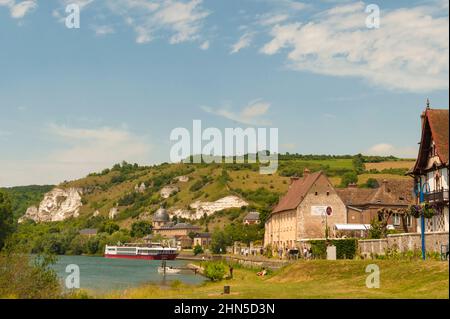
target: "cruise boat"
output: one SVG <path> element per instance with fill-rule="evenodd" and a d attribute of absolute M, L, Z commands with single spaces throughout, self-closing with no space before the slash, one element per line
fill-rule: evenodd
<path fill-rule="evenodd" d="M 164 247 L 160 245 L 150 245 L 130 244 L 126 244 L 122 246 L 105 246 L 105 253 L 104 257 L 114 259 L 131 259 L 154 260 L 174 260 L 178 256 L 178 252 L 176 248 Z"/>

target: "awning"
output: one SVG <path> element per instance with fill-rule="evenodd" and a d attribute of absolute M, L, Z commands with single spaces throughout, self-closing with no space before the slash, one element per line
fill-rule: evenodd
<path fill-rule="evenodd" d="M 335 227 L 336 230 L 349 231 L 363 231 L 368 230 L 372 227 L 371 226 L 370 224 L 336 224 Z M 392 225 L 388 225 L 387 228 L 387 230 L 395 230 L 395 227 Z"/>
<path fill-rule="evenodd" d="M 336 224 L 335 227 L 336 230 L 349 231 L 364 231 L 370 229 L 370 225 L 360 224 Z"/>

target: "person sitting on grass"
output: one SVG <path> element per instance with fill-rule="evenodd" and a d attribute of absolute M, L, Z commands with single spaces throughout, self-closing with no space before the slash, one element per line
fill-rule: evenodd
<path fill-rule="evenodd" d="M 257 273 L 257 276 L 261 277 L 265 277 L 267 274 L 267 272 L 265 268 L 262 268 L 262 271 Z"/>

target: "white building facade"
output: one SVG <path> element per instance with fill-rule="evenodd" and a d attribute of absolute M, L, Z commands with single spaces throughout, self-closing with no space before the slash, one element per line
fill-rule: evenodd
<path fill-rule="evenodd" d="M 422 136 L 420 144 L 419 154 L 415 165 L 410 173 L 415 178 L 415 191 L 418 203 L 429 203 L 439 212 L 432 218 L 426 219 L 425 232 L 449 232 L 449 151 L 448 146 L 449 114 L 448 110 L 444 110 L 430 109 L 428 106 L 422 115 Z M 421 232 L 421 223 L 418 222 L 417 232 Z"/>

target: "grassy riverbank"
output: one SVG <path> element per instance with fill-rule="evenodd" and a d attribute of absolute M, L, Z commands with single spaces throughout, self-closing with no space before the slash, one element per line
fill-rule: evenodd
<path fill-rule="evenodd" d="M 390 260 L 368 261 L 350 261 L 302 261 L 284 268 L 265 278 L 256 277 L 256 271 L 245 269 L 234 269 L 234 279 L 216 283 L 209 282 L 197 287 L 189 286 L 176 282 L 169 288 L 162 288 L 155 286 L 146 286 L 104 296 L 108 298 L 141 298 L 196 299 L 243 298 L 256 299 L 260 298 L 265 299 L 309 299 L 313 298 L 324 299 L 357 298 L 406 298 L 449 299 L 449 270 L 447 262 L 429 261 L 396 261 Z M 380 268 L 381 289 L 366 289 L 366 279 L 368 275 L 365 271 L 368 264 L 377 264 Z M 221 294 L 224 285 L 231 285 L 231 295 L 225 297 Z"/>

